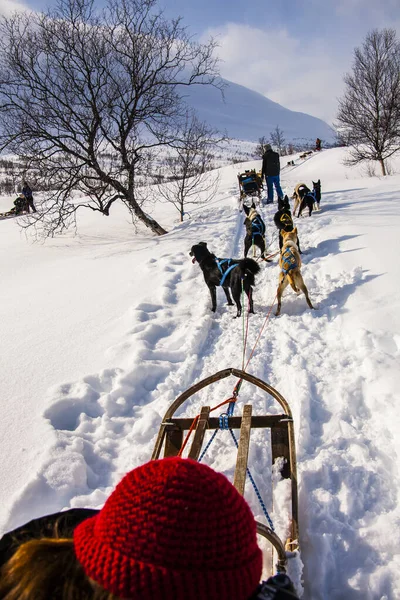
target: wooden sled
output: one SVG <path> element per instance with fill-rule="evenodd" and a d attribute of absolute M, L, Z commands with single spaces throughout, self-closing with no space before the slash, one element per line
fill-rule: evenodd
<path fill-rule="evenodd" d="M 283 410 L 283 414 L 275 415 L 252 416 L 252 405 L 245 405 L 242 416 L 228 416 L 228 428 L 233 429 L 240 429 L 236 464 L 233 484 L 242 496 L 245 486 L 251 430 L 258 428 L 269 428 L 271 433 L 272 464 L 281 457 L 285 460 L 281 473 L 282 477 L 291 480 L 291 510 L 292 514 L 289 538 L 283 542 L 272 529 L 263 523 L 257 522 L 257 533 L 265 538 L 273 545 L 278 557 L 276 568 L 278 572 L 285 572 L 287 561 L 286 550 L 294 551 L 298 549 L 298 507 L 296 461 L 293 422 L 289 405 L 280 393 L 263 381 L 239 369 L 227 368 L 197 383 L 181 394 L 172 404 L 163 418 L 153 452 L 152 459 L 159 459 L 164 444 L 164 457 L 177 456 L 184 442 L 184 432 L 189 430 L 196 419 L 193 439 L 187 456 L 197 461 L 200 455 L 206 430 L 214 430 L 219 428 L 220 424 L 219 418 L 210 416 L 210 407 L 202 407 L 199 417 L 187 418 L 174 417 L 175 412 L 187 399 L 203 388 L 231 375 L 259 387 L 276 400 Z"/>
<path fill-rule="evenodd" d="M 242 208 L 243 203 L 246 198 L 251 198 L 254 200 L 257 196 L 259 205 L 261 206 L 261 192 L 263 189 L 263 185 L 262 181 L 261 174 L 256 172 L 255 169 L 247 170 L 243 173 L 238 173 L 239 197 L 239 204 Z"/>

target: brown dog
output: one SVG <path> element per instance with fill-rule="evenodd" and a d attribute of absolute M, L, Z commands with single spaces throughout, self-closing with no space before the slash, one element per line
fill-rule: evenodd
<path fill-rule="evenodd" d="M 277 300 L 278 304 L 276 314 L 278 316 L 281 310 L 281 300 L 284 289 L 290 284 L 293 290 L 299 294 L 301 289 L 305 295 L 308 306 L 312 309 L 314 308 L 309 297 L 307 288 L 303 280 L 300 269 L 301 267 L 301 260 L 297 245 L 297 228 L 294 228 L 292 231 L 286 232 L 282 229 L 283 244 L 279 262 L 280 267 L 279 282 L 277 293 Z"/>

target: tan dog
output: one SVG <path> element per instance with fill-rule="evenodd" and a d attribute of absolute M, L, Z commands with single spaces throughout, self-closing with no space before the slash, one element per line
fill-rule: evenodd
<path fill-rule="evenodd" d="M 278 316 L 281 310 L 281 300 L 283 292 L 289 283 L 296 293 L 300 293 L 300 289 L 305 295 L 308 306 L 312 309 L 314 308 L 310 300 L 307 289 L 302 277 L 300 269 L 301 267 L 301 260 L 297 245 L 297 228 L 294 228 L 292 231 L 286 232 L 282 230 L 283 243 L 279 263 L 281 271 L 279 275 L 279 283 L 277 291 L 277 298 L 278 304 L 276 314 Z"/>
<path fill-rule="evenodd" d="M 306 184 L 302 183 L 298 183 L 295 187 L 292 197 L 295 201 L 293 209 L 293 215 L 297 214 L 296 213 L 297 208 L 300 207 L 300 206 L 302 199 L 305 195 L 307 193 L 311 191 Z"/>

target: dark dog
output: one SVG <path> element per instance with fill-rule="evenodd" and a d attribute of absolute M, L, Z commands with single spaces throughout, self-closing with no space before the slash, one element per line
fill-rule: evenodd
<path fill-rule="evenodd" d="M 314 209 L 316 210 L 320 210 L 321 194 L 321 183 L 320 179 L 316 182 L 312 181 L 313 185 L 313 193 L 315 198 L 315 202 Z"/>
<path fill-rule="evenodd" d="M 300 206 L 302 200 L 306 193 L 311 192 L 311 191 L 306 184 L 302 183 L 298 183 L 294 189 L 294 192 L 291 198 L 295 200 L 293 210 L 293 214 L 296 215 L 296 211 Z"/>
<path fill-rule="evenodd" d="M 309 216 L 311 216 L 313 209 L 315 201 L 315 197 L 313 193 L 314 192 L 309 191 L 305 193 L 305 194 L 302 198 L 300 204 L 300 206 L 297 217 L 300 217 L 303 211 L 307 206 L 309 210 Z"/>
<path fill-rule="evenodd" d="M 255 275 L 259 272 L 260 268 L 258 264 L 253 260 L 249 258 L 245 258 L 240 260 L 230 259 L 219 259 L 209 251 L 205 242 L 201 242 L 192 247 L 189 253 L 192 258 L 193 263 L 197 262 L 203 271 L 204 279 L 210 291 L 212 303 L 211 311 L 215 312 L 217 304 L 216 297 L 216 287 L 221 285 L 224 291 L 229 305 L 233 305 L 230 290 L 237 307 L 237 317 L 240 317 L 242 312 L 241 297 L 242 286 L 249 300 L 249 312 L 254 314 L 252 295 L 252 287 L 255 283 Z"/>
<path fill-rule="evenodd" d="M 289 197 L 287 195 L 282 199 L 278 199 L 278 210 L 274 216 L 274 222 L 279 231 L 279 247 L 281 251 L 283 243 L 282 231 L 289 232 L 294 229 L 294 225 L 290 208 Z M 298 236 L 297 238 L 297 244 L 300 255 L 301 253 L 300 246 Z"/>
<path fill-rule="evenodd" d="M 256 210 L 254 203 L 250 207 L 243 205 L 243 209 L 246 215 L 247 215 L 244 224 L 246 228 L 246 234 L 244 244 L 244 256 L 246 257 L 250 248 L 254 243 L 261 251 L 261 258 L 265 258 L 265 224 L 262 218 Z"/>

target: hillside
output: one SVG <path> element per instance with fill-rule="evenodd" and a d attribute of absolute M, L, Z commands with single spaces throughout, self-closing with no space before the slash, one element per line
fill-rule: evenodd
<path fill-rule="evenodd" d="M 218 256 L 241 256 L 244 236 L 243 215 L 237 211 L 237 171 L 261 164 L 256 162 L 222 167 L 219 194 L 213 202 L 189 211 L 191 218 L 180 224 L 169 205 L 158 206 L 156 216 L 171 229 L 162 239 L 133 233 L 126 211 L 118 206 L 109 218 L 82 212 L 79 234 L 51 240 L 42 245 L 27 243 L 15 221 L 0 221 L 1 302 L 0 437 L 1 450 L 0 531 L 6 531 L 34 517 L 69 507 L 100 507 L 126 470 L 149 460 L 162 415 L 175 397 L 195 382 L 227 366 L 242 367 L 242 321 L 234 318 L 219 292 L 217 313 L 211 313 L 209 294 L 198 266 L 192 264 L 188 252 L 193 243 L 205 241 Z M 271 316 L 248 370 L 273 386 L 289 401 L 294 417 L 298 465 L 301 553 L 291 572 L 299 587 L 303 568 L 304 598 L 315 600 L 394 600 L 400 596 L 398 539 L 400 534 L 399 483 L 399 440 L 396 422 L 400 336 L 399 252 L 400 202 L 400 175 L 383 178 L 365 177 L 363 171 L 342 166 L 347 149 L 323 151 L 305 162 L 282 170 L 282 185 L 289 194 L 299 181 L 322 180 L 322 211 L 297 220 L 303 254 L 303 275 L 316 311 L 308 310 L 304 297 L 287 290 L 280 317 Z M 263 266 L 254 293 L 256 314 L 249 318 L 249 348 L 253 346 L 275 296 L 279 270 L 276 262 Z M 268 442 L 260 435 L 253 436 L 250 457 L 251 470 L 269 507 L 272 499 L 264 477 L 268 456 Z M 232 478 L 233 456 L 231 441 L 221 436 L 204 461 Z M 225 398 L 232 390 L 231 379 L 195 396 L 190 409 Z M 266 410 L 264 398 L 243 385 L 238 408 L 250 401 L 256 414 Z M 277 234 L 272 221 L 276 204 L 263 209 L 271 252 L 277 248 Z M 270 512 L 279 532 L 285 530 L 285 508 L 282 494 Z M 246 486 L 246 496 L 259 520 L 264 519 L 253 491 Z M 0 210 L 8 209 L 13 198 L 1 197 Z M 400 160 L 391 165 L 400 172 Z"/>
<path fill-rule="evenodd" d="M 227 85 L 224 100 L 219 91 L 209 86 L 194 86 L 184 91 L 188 101 L 198 112 L 201 118 L 221 130 L 226 130 L 229 137 L 245 140 L 258 141 L 259 137 L 264 136 L 268 138 L 271 132 L 278 126 L 283 132 L 286 142 L 309 143 L 314 143 L 317 136 L 326 142 L 333 142 L 335 135 L 331 127 L 322 120 L 304 113 L 292 111 L 269 99 L 259 93 L 229 81 L 224 81 Z"/>

